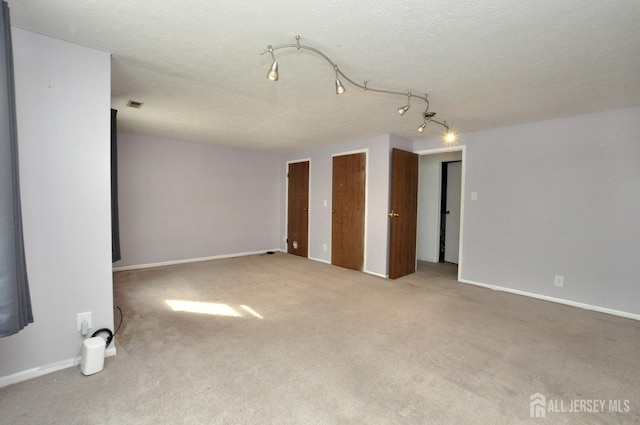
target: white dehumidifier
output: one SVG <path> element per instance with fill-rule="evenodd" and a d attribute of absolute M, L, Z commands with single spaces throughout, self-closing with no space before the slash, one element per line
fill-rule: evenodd
<path fill-rule="evenodd" d="M 94 337 L 84 340 L 81 353 L 81 371 L 83 375 L 91 375 L 103 370 L 104 366 L 106 345 L 105 338 L 99 337 Z"/>

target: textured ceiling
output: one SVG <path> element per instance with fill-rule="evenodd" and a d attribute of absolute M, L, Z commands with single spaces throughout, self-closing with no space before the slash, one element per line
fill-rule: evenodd
<path fill-rule="evenodd" d="M 333 68 L 313 53 L 295 49 L 276 51 L 281 79 L 274 83 L 265 78 L 272 59 L 260 53 L 270 44 L 295 43 L 295 35 L 301 35 L 301 42 L 324 51 L 350 78 L 382 89 L 419 94 L 428 93 L 435 116 L 450 123 L 460 134 L 476 130 L 640 105 L 640 0 L 543 0 L 532 2 L 501 0 L 408 0 L 393 2 L 311 0 L 299 1 L 240 2 L 236 0 L 161 0 L 150 2 L 123 0 L 10 0 L 12 25 L 112 53 L 112 107 L 119 110 L 119 130 L 181 140 L 279 152 L 298 150 L 329 143 L 391 132 L 412 140 L 433 137 L 441 131 L 436 125 L 421 134 L 416 132 L 425 104 L 414 98 L 411 110 L 401 118 L 395 111 L 407 98 L 364 92 L 348 85 L 346 94 L 335 95 Z M 145 103 L 141 110 L 125 107 L 129 98 Z"/>

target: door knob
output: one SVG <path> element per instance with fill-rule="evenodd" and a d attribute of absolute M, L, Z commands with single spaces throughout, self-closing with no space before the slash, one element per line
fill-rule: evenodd
<path fill-rule="evenodd" d="M 393 210 L 387 215 L 392 218 L 394 217 L 398 217 L 399 215 L 399 213 L 395 212 Z"/>

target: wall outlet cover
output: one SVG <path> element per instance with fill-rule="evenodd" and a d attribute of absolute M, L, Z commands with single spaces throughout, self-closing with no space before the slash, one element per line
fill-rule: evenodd
<path fill-rule="evenodd" d="M 92 328 L 92 316 L 91 312 L 86 312 L 82 313 L 78 313 L 77 316 L 77 331 L 81 331 L 82 329 L 82 322 L 85 321 L 87 322 L 87 328 L 90 329 Z"/>
<path fill-rule="evenodd" d="M 554 279 L 554 285 L 558 287 L 563 287 L 564 281 L 564 277 L 560 275 L 556 275 Z"/>

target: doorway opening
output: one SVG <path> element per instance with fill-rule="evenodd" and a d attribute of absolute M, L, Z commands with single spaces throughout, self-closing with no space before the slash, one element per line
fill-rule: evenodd
<path fill-rule="evenodd" d="M 419 268 L 435 267 L 439 264 L 451 264 L 447 269 L 456 272 L 459 280 L 463 258 L 462 233 L 464 210 L 464 167 L 465 146 L 456 147 L 417 152 L 420 156 L 419 176 L 417 256 Z"/>

